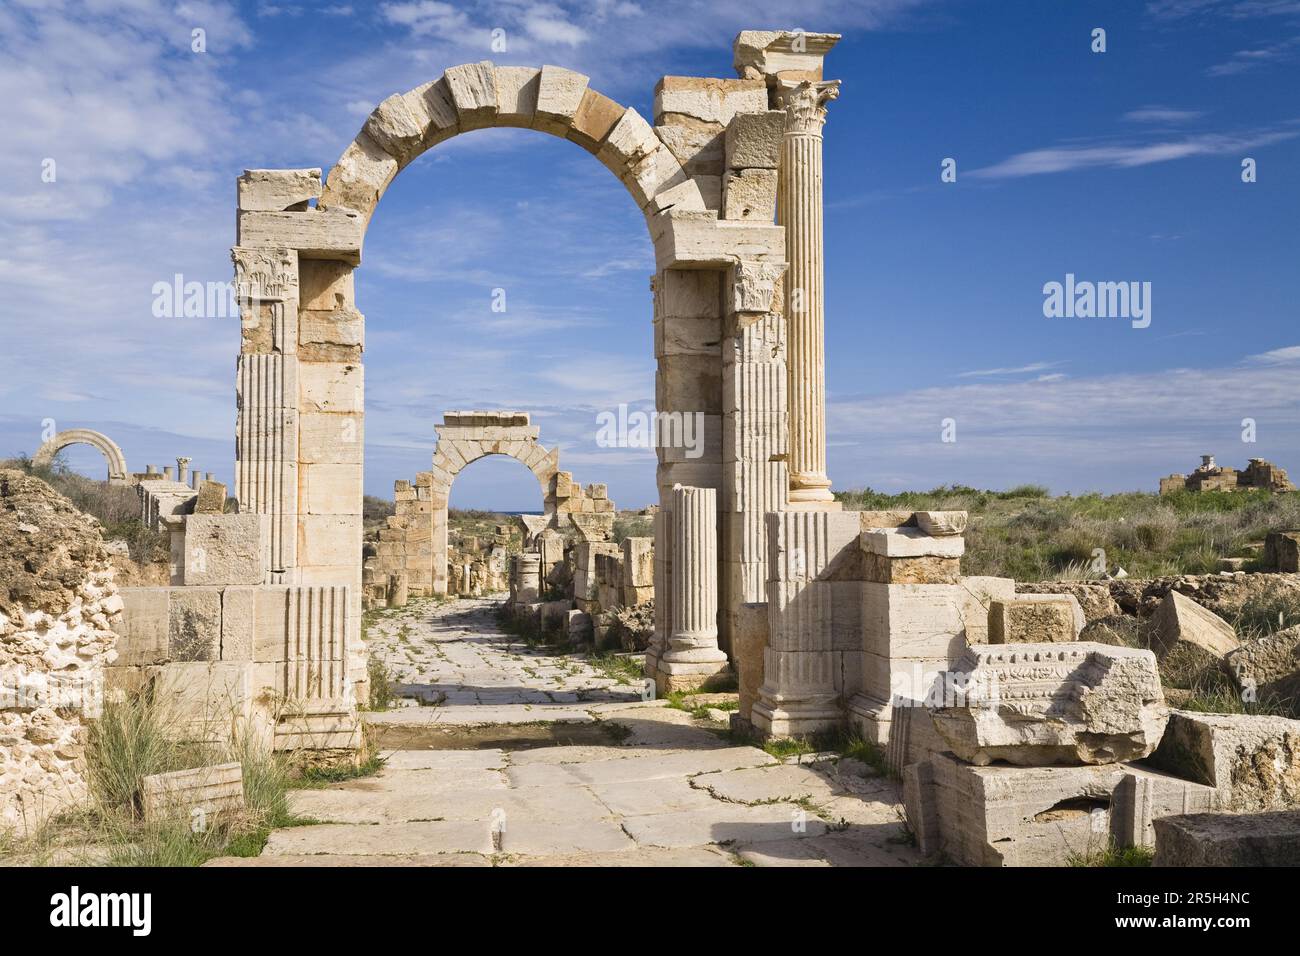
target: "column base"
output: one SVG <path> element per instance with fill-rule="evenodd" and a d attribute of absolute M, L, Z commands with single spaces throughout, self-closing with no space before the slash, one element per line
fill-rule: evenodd
<path fill-rule="evenodd" d="M 803 736 L 844 727 L 844 716 L 833 694 L 811 694 L 800 697 L 769 694 L 766 688 L 760 688 L 760 698 L 752 707 L 750 720 L 756 732 L 764 736 L 775 737 Z"/>
<path fill-rule="evenodd" d="M 784 509 L 791 512 L 840 512 L 844 510 L 842 503 L 837 500 L 814 500 L 804 501 L 791 498 Z"/>
<path fill-rule="evenodd" d="M 729 664 L 725 659 L 720 662 L 716 661 L 696 662 L 683 662 L 659 660 L 655 673 L 656 691 L 659 696 L 665 696 L 673 692 L 706 689 L 712 686 L 730 683 L 732 674 Z"/>

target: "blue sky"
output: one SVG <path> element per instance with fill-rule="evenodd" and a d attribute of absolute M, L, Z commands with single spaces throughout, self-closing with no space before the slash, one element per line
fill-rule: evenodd
<path fill-rule="evenodd" d="M 1060 491 L 1152 489 L 1160 475 L 1192 468 L 1203 451 L 1237 466 L 1258 455 L 1300 471 L 1298 273 L 1300 206 L 1300 3 L 1295 0 L 1157 0 L 1149 3 L 928 0 L 809 4 L 789 23 L 786 3 L 429 3 L 6 2 L 0 12 L 0 225 L 8 241 L 0 259 L 0 455 L 35 449 L 43 423 L 103 429 L 122 445 L 133 469 L 187 455 L 224 478 L 232 474 L 236 321 L 154 318 L 151 287 L 177 273 L 199 281 L 228 281 L 235 179 L 245 167 L 330 166 L 377 102 L 466 61 L 564 65 L 590 74 L 592 86 L 649 116 L 659 75 L 732 76 L 730 42 L 739 29 L 788 27 L 845 34 L 827 60 L 827 75 L 844 81 L 826 122 L 827 354 L 831 476 L 837 487 L 926 488 L 949 481 L 996 487 L 1034 481 Z M 400 175 L 379 206 L 368 235 L 356 296 L 367 321 L 367 491 L 389 496 L 393 482 L 427 467 L 440 412 L 470 406 L 527 408 L 580 481 L 606 481 L 620 506 L 653 500 L 653 456 L 594 444 L 598 411 L 653 401 L 649 279 L 653 253 L 641 216 L 615 178 L 577 146 L 530 130 L 477 131 L 436 147 Z M 1151 326 L 1139 330 L 1123 319 L 1044 318 L 1042 285 L 1070 273 L 1082 280 L 1151 282 Z M 535 481 L 517 462 L 492 458 L 472 466 L 454 488 L 454 506 L 537 508 Z M 72 453 L 78 471 L 103 473 L 94 451 Z M 506 30 L 507 53 L 487 49 L 494 27 Z M 193 27 L 206 30 L 207 53 L 190 52 Z M 1106 29 L 1106 53 L 1090 52 L 1092 28 Z M 1242 158 L 1257 161 L 1258 182 L 1241 182 Z M 957 160 L 957 182 L 939 181 L 944 158 Z M 1258 442 L 1242 443 L 1242 418 L 1255 419 Z M 506 289 L 506 312 L 490 311 L 492 288 Z M 957 442 L 940 441 L 943 419 L 955 419 Z M 56 160 L 57 181 L 41 182 L 44 159 Z"/>

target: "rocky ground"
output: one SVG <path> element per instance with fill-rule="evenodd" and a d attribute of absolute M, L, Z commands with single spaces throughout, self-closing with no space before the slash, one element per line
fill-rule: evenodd
<path fill-rule="evenodd" d="M 274 831 L 259 858 L 218 860 L 209 865 L 813 865 L 913 865 L 920 861 L 903 828 L 899 786 L 854 759 L 784 762 L 755 747 L 733 745 L 719 723 L 699 719 L 662 701 L 642 701 L 640 685 L 596 661 L 530 648 L 495 625 L 491 601 L 466 599 L 443 604 L 421 603 L 370 625 L 370 651 L 385 658 L 394 676 L 394 691 L 412 703 L 365 716 L 387 761 L 376 775 L 290 795 L 295 814 L 318 822 Z"/>

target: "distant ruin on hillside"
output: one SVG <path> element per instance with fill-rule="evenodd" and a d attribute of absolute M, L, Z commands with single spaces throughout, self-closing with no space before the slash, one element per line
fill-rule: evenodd
<path fill-rule="evenodd" d="M 1213 455 L 1202 455 L 1202 464 L 1194 471 L 1186 476 L 1174 474 L 1160 480 L 1159 493 L 1163 495 L 1185 490 L 1192 491 L 1263 489 L 1276 492 L 1295 491 L 1295 487 L 1289 480 L 1286 470 L 1261 458 L 1250 458 L 1247 468 L 1241 471 L 1227 467 L 1217 466 Z"/>

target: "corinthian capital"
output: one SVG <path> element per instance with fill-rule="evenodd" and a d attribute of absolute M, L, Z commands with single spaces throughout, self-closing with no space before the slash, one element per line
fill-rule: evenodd
<path fill-rule="evenodd" d="M 839 96 L 840 80 L 819 82 L 805 81 L 780 87 L 777 92 L 779 105 L 786 110 L 786 132 L 811 133 L 820 133 L 825 120 L 826 111 L 825 104 Z"/>

